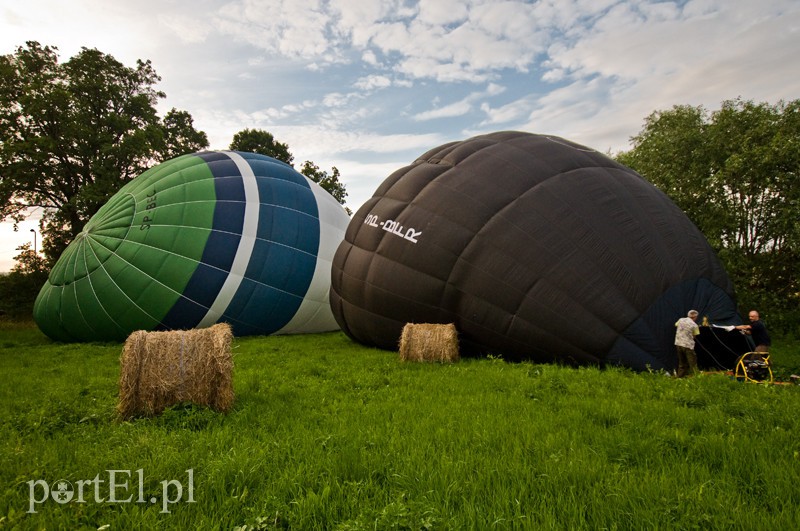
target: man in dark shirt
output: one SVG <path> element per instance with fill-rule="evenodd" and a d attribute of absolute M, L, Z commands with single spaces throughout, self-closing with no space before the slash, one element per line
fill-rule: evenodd
<path fill-rule="evenodd" d="M 764 324 L 760 319 L 757 311 L 753 310 L 749 312 L 750 325 L 740 325 L 736 327 L 737 329 L 744 330 L 746 334 L 751 335 L 756 346 L 755 348 L 755 352 L 768 352 L 771 344 L 771 340 Z"/>

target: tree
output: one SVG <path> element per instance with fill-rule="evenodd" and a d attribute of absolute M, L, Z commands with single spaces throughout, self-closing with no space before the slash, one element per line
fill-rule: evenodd
<path fill-rule="evenodd" d="M 235 134 L 230 145 L 230 149 L 239 151 L 257 153 L 275 158 L 293 166 L 293 156 L 290 152 L 287 144 L 276 141 L 272 134 L 267 131 L 247 128 Z"/>
<path fill-rule="evenodd" d="M 205 132 L 194 130 L 193 119 L 189 113 L 172 108 L 165 116 L 162 121 L 163 133 L 162 139 L 156 150 L 158 161 L 164 161 L 208 147 L 209 143 Z"/>
<path fill-rule="evenodd" d="M 321 170 L 317 165 L 310 161 L 305 161 L 300 171 L 300 173 L 317 183 L 328 192 L 340 203 L 344 205 L 347 194 L 345 186 L 339 179 L 340 175 L 339 169 L 333 166 L 331 175 Z M 348 208 L 344 208 L 350 216 L 353 212 Z"/>
<path fill-rule="evenodd" d="M 162 121 L 157 115 L 155 104 L 166 95 L 153 87 L 160 79 L 149 61 L 138 61 L 135 68 L 126 67 L 111 56 L 94 49 L 84 48 L 67 62 L 59 63 L 57 49 L 31 41 L 11 55 L 0 56 L 0 219 L 10 218 L 17 222 L 26 218 L 31 208 L 42 207 L 42 249 L 51 263 L 56 260 L 63 249 L 81 230 L 86 221 L 124 184 L 154 164 L 176 155 L 208 147 L 207 135 L 194 129 L 189 113 L 172 109 Z"/>
<path fill-rule="evenodd" d="M 294 157 L 290 152 L 287 144 L 276 141 L 273 135 L 267 131 L 254 129 L 246 129 L 235 134 L 229 148 L 234 150 L 257 153 L 275 158 L 291 165 Z M 334 197 L 340 204 L 344 205 L 347 194 L 345 186 L 339 179 L 340 173 L 336 166 L 332 167 L 332 173 L 328 175 L 327 171 L 320 170 L 319 166 L 311 161 L 304 161 L 300 173 L 317 183 Z M 348 214 L 352 214 L 351 209 L 344 207 Z"/>
<path fill-rule="evenodd" d="M 26 275 L 44 275 L 45 281 L 48 273 L 47 265 L 42 255 L 36 252 L 30 248 L 30 243 L 25 243 L 16 248 L 21 253 L 14 257 L 16 263 L 10 271 Z"/>
<path fill-rule="evenodd" d="M 797 221 L 800 217 L 800 100 L 772 105 L 737 99 L 723 102 L 719 110 L 710 113 L 702 107 L 676 106 L 668 111 L 656 111 L 646 118 L 642 131 L 632 139 L 633 149 L 617 156 L 619 161 L 633 168 L 669 195 L 687 214 L 704 234 L 722 259 L 737 288 L 744 311 L 757 306 L 764 312 L 780 313 L 779 319 L 786 328 L 796 327 L 800 322 L 800 281 L 796 264 L 800 254 L 800 232 Z"/>
<path fill-rule="evenodd" d="M 31 317 L 35 299 L 48 277 L 48 271 L 43 257 L 32 250 L 29 243 L 25 243 L 16 249 L 21 253 L 13 258 L 18 261 L 9 274 L 0 275 L 0 315 L 5 314 L 15 318 Z"/>

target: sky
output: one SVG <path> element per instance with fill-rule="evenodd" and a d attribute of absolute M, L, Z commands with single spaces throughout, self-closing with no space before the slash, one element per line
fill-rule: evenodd
<path fill-rule="evenodd" d="M 195 127 L 208 135 L 211 149 L 227 149 L 235 133 L 249 127 L 269 131 L 293 153 L 296 168 L 309 159 L 326 172 L 337 166 L 348 193 L 347 205 L 355 212 L 392 172 L 413 162 L 420 154 L 445 143 L 499 130 L 518 130 L 560 136 L 603 152 L 615 153 L 631 149 L 630 138 L 640 132 L 648 114 L 678 105 L 701 105 L 713 112 L 725 100 L 739 98 L 773 104 L 800 98 L 800 3 L 796 0 L 757 0 L 621 1 L 605 0 L 139 0 L 135 3 L 105 0 L 0 0 L 0 54 L 11 54 L 28 40 L 56 47 L 63 62 L 84 48 L 95 48 L 134 68 L 138 59 L 150 61 L 162 80 L 156 87 L 167 94 L 157 107 L 161 116 L 173 107 L 191 113 Z M 11 269 L 18 245 L 33 242 L 38 225 L 33 219 L 12 232 L 10 223 L 0 223 L 0 272 Z"/>

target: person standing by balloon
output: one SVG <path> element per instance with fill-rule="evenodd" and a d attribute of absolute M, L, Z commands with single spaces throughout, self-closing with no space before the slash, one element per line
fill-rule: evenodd
<path fill-rule="evenodd" d="M 698 316 L 698 311 L 694 310 L 690 310 L 686 317 L 681 318 L 675 323 L 676 329 L 675 342 L 677 354 L 678 362 L 676 373 L 676 377 L 681 378 L 687 375 L 687 371 L 691 371 L 692 375 L 697 374 L 698 370 L 697 365 L 697 357 L 694 348 L 695 342 L 694 337 L 700 333 L 696 320 Z"/>
<path fill-rule="evenodd" d="M 769 352 L 771 341 L 770 337 L 763 322 L 760 319 L 759 313 L 752 309 L 749 313 L 750 324 L 736 326 L 736 328 L 751 336 L 755 344 L 755 352 L 764 353 Z"/>

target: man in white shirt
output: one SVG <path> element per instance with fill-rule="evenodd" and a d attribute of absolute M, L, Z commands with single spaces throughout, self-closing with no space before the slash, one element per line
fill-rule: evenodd
<path fill-rule="evenodd" d="M 681 318 L 675 323 L 676 329 L 675 343 L 677 352 L 678 364 L 676 375 L 679 379 L 687 375 L 687 369 L 693 375 L 697 374 L 698 370 L 697 365 L 697 357 L 694 348 L 695 344 L 694 337 L 699 334 L 699 328 L 695 321 L 699 313 L 695 310 L 690 310 L 686 317 Z"/>

